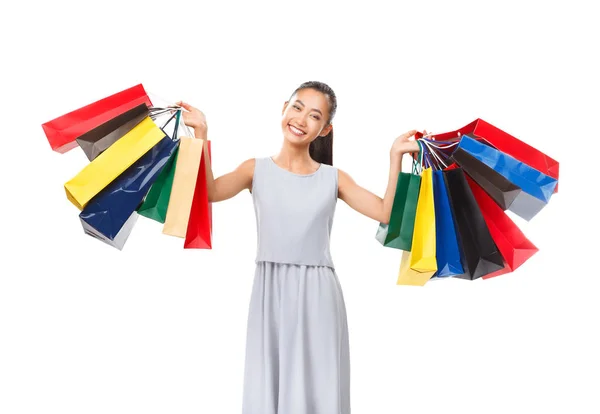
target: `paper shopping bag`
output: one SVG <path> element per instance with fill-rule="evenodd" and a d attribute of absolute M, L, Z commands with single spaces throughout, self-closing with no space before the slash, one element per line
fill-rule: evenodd
<path fill-rule="evenodd" d="M 442 171 L 433 171 L 433 184 L 435 208 L 436 250 L 437 271 L 433 277 L 444 277 L 460 275 L 464 273 L 461 261 L 460 250 L 446 186 Z"/>
<path fill-rule="evenodd" d="M 78 145 L 76 139 L 88 132 L 112 119 L 141 104 L 145 104 L 150 107 L 152 103 L 141 83 L 135 86 L 114 94 L 42 124 L 42 127 L 53 150 L 62 153 L 66 152 Z"/>
<path fill-rule="evenodd" d="M 452 160 L 462 168 L 466 174 L 472 178 L 481 188 L 486 191 L 503 210 L 508 210 L 522 190 L 499 173 L 484 163 L 472 156 L 459 147 L 452 155 Z"/>
<path fill-rule="evenodd" d="M 557 183 L 557 180 L 534 169 L 520 161 L 510 156 L 476 140 L 467 136 L 462 136 L 457 149 L 461 149 L 497 172 L 521 189 L 509 207 L 510 210 L 526 220 L 530 220 L 548 203 Z"/>
<path fill-rule="evenodd" d="M 72 179 L 64 185 L 68 199 L 78 208 L 82 210 L 90 200 L 162 139 L 166 134 L 147 116 L 145 119 L 86 166 Z"/>
<path fill-rule="evenodd" d="M 427 168 L 423 170 L 421 178 L 421 187 L 417 206 L 411 254 L 410 268 L 417 271 L 422 272 L 437 271 L 436 250 L 436 230 L 434 200 L 432 177 L 432 168 Z"/>
<path fill-rule="evenodd" d="M 134 213 L 151 186 L 158 176 L 177 147 L 179 142 L 165 136 L 160 142 L 148 151 L 90 201 L 79 215 L 83 226 L 89 232 L 92 228 L 96 237 L 113 246 L 122 249 L 123 245 L 117 242 L 123 227 Z M 131 228 L 125 230 L 130 232 Z"/>
<path fill-rule="evenodd" d="M 403 285 L 424 286 L 431 278 L 434 275 L 435 271 L 431 271 L 421 272 L 411 269 L 410 262 L 411 264 L 411 257 L 412 253 L 407 251 L 403 251 L 402 254 L 399 272 L 398 274 L 397 285 Z"/>
<path fill-rule="evenodd" d="M 119 139 L 134 128 L 138 124 L 150 114 L 147 105 L 143 103 L 110 120 L 77 138 L 76 140 L 80 147 L 91 162 L 93 160 Z"/>
<path fill-rule="evenodd" d="M 493 240 L 477 203 L 468 185 L 465 174 L 461 168 L 453 168 L 442 171 L 447 188 L 453 217 L 458 237 L 464 274 L 453 277 L 473 280 L 504 268 L 504 260 Z"/>
<path fill-rule="evenodd" d="M 458 139 L 464 135 L 470 135 L 478 140 L 487 142 L 498 150 L 511 156 L 529 166 L 549 176 L 558 180 L 559 176 L 559 162 L 533 147 L 500 129 L 481 119 L 477 119 L 456 131 L 435 135 L 435 139 L 443 141 L 454 139 Z M 559 186 L 555 186 L 554 192 L 557 192 Z"/>
<path fill-rule="evenodd" d="M 383 246 L 409 251 L 411 250 L 415 220 L 418 199 L 421 182 L 421 175 L 400 172 L 398 178 L 390 219 L 388 224 L 380 223 L 376 236 L 376 238 Z"/>
<path fill-rule="evenodd" d="M 190 137 L 181 137 L 179 150 L 167 212 L 163 230 L 164 234 L 170 235 L 182 238 L 186 237 L 190 214 L 192 206 L 203 150 L 203 140 Z"/>
<path fill-rule="evenodd" d="M 494 241 L 505 261 L 505 268 L 490 274 L 482 277 L 485 279 L 514 271 L 539 250 L 531 241 L 530 242 L 518 227 L 481 187 L 478 186 L 471 178 L 467 177 L 468 184 L 482 213 L 484 219 Z"/>
<path fill-rule="evenodd" d="M 203 154 L 201 158 L 194 194 L 184 244 L 184 248 L 212 249 L 212 205 L 209 201 L 208 195 L 206 166 L 207 158 L 211 160 L 211 146 L 209 140 L 205 140 L 204 145 Z"/>
<path fill-rule="evenodd" d="M 147 195 L 138 210 L 139 214 L 146 217 L 164 224 L 165 220 L 174 177 L 176 163 L 179 151 L 179 144 L 156 180 L 152 185 Z"/>

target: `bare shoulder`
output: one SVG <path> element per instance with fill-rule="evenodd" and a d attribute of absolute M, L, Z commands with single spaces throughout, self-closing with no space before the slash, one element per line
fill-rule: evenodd
<path fill-rule="evenodd" d="M 242 172 L 246 173 L 247 174 L 248 172 L 251 178 L 253 174 L 255 166 L 256 159 L 254 158 L 249 158 L 241 163 L 238 167 L 238 169 Z"/>
<path fill-rule="evenodd" d="M 340 188 L 345 184 L 352 183 L 353 181 L 352 177 L 346 172 L 344 170 L 337 168 L 338 174 L 338 181 Z"/>
<path fill-rule="evenodd" d="M 249 158 L 241 163 L 236 170 L 243 176 L 244 184 L 245 188 L 251 191 L 252 187 L 253 180 L 256 161 L 256 158 Z"/>
<path fill-rule="evenodd" d="M 338 178 L 338 198 L 345 200 L 346 193 L 351 187 L 354 183 L 354 181 L 350 175 L 345 171 L 341 169 L 337 168 Z"/>

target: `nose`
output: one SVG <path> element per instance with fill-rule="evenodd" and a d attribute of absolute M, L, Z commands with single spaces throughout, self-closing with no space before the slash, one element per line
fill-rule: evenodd
<path fill-rule="evenodd" d="M 298 125 L 298 126 L 303 127 L 307 126 L 306 125 L 306 123 L 305 119 L 306 115 L 299 115 L 297 119 Z"/>

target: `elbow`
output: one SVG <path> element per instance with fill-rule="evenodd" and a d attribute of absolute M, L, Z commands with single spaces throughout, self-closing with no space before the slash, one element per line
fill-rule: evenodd
<path fill-rule="evenodd" d="M 388 225 L 390 221 L 392 210 L 391 208 L 387 208 L 383 207 L 381 211 L 379 221 L 383 224 Z"/>
<path fill-rule="evenodd" d="M 378 221 L 382 224 L 388 225 L 389 223 L 391 214 L 389 213 L 385 213 L 385 212 L 381 214 Z"/>

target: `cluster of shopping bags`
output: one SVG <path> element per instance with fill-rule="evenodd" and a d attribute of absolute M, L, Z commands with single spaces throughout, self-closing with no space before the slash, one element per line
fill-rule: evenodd
<path fill-rule="evenodd" d="M 79 217 L 85 233 L 121 250 L 129 237 L 139 214 L 163 224 L 162 233 L 184 239 L 184 248 L 212 249 L 212 211 L 207 189 L 206 156 L 210 157 L 210 141 L 196 138 L 182 120 L 182 107 L 174 105 L 154 106 L 143 85 L 139 84 L 46 122 L 42 127 L 53 150 L 62 154 L 78 146 L 90 161 L 82 170 L 64 184 L 67 199 L 80 210 Z"/>
<path fill-rule="evenodd" d="M 548 203 L 552 195 L 557 192 L 559 163 L 545 154 L 513 136 L 482 120 L 478 119 L 459 130 L 436 135 L 416 136 L 421 151 L 413 157 L 412 173 L 400 172 L 389 223 L 380 224 L 375 238 L 385 246 L 403 250 L 396 284 L 424 286 L 429 280 L 438 280 L 449 277 L 472 280 L 480 278 L 486 279 L 514 271 L 538 251 L 537 247 L 529 240 L 507 214 L 507 210 L 528 221 L 537 215 Z"/>

